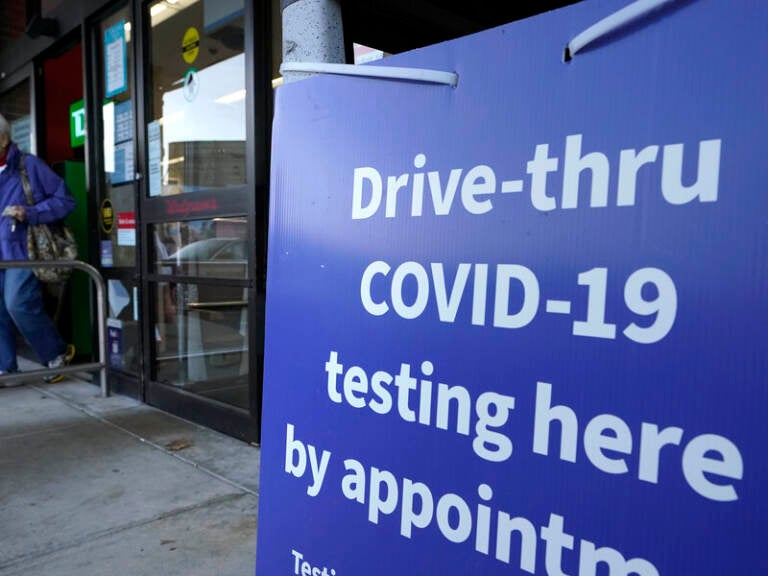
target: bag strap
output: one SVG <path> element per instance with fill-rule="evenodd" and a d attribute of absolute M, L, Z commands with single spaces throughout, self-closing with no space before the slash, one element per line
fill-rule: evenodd
<path fill-rule="evenodd" d="M 19 169 L 21 176 L 22 183 L 27 202 L 29 206 L 34 206 L 35 204 L 31 189 L 30 183 L 24 162 L 25 155 L 21 152 L 19 163 Z"/>

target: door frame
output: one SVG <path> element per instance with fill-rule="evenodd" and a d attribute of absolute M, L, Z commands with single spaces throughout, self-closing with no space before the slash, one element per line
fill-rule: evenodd
<path fill-rule="evenodd" d="M 248 294 L 248 374 L 249 402 L 246 410 L 189 393 L 152 380 L 152 370 L 156 361 L 153 343 L 154 301 L 151 297 L 153 288 L 159 281 L 196 282 L 198 278 L 178 277 L 171 278 L 155 273 L 150 264 L 153 250 L 151 239 L 152 225 L 163 222 L 184 220 L 166 209 L 166 197 L 149 197 L 147 177 L 139 180 L 138 240 L 140 247 L 140 295 L 142 326 L 142 370 L 141 387 L 142 399 L 149 404 L 251 443 L 260 443 L 266 277 L 266 254 L 269 178 L 269 143 L 272 110 L 271 83 L 271 2 L 252 2 L 244 0 L 244 29 L 246 136 L 246 184 L 241 191 L 215 194 L 217 209 L 213 212 L 201 211 L 193 219 L 244 214 L 247 220 L 248 274 L 246 280 L 226 280 L 206 279 L 205 283 L 244 287 Z M 149 0 L 134 0 L 135 49 L 139 52 L 134 59 L 136 101 L 141 102 L 136 111 L 136 137 L 138 152 L 135 159 L 137 172 L 141 175 L 147 174 L 147 145 L 146 138 L 147 112 L 151 107 L 148 91 L 150 74 L 149 17 Z"/>
<path fill-rule="evenodd" d="M 135 10 L 133 0 L 121 0 L 103 7 L 88 17 L 83 25 L 83 50 L 87 133 L 86 138 L 86 183 L 89 193 L 92 222 L 101 225 L 100 204 L 106 193 L 106 187 L 101 176 L 103 165 L 103 129 L 101 115 L 103 98 L 100 80 L 101 23 L 106 18 L 124 8 L 128 9 L 132 29 L 135 28 Z M 102 275 L 106 283 L 110 280 L 117 280 L 124 284 L 137 286 L 139 303 L 142 298 L 139 282 L 139 266 L 141 255 L 141 239 L 137 233 L 135 252 L 135 265 L 131 267 L 101 267 L 100 233 L 91 234 L 90 260 Z M 111 391 L 142 400 L 142 377 L 145 361 L 142 352 L 142 345 L 139 341 L 137 373 L 108 366 Z M 137 95 L 136 77 L 138 56 L 133 40 L 132 66 L 129 81 L 133 89 L 132 102 L 134 121 L 134 159 L 138 152 L 136 135 Z M 137 223 L 140 219 L 140 203 L 135 201 L 134 206 Z M 134 179 L 133 184 L 136 193 L 139 187 Z M 143 331 L 139 329 L 139 339 Z M 139 318 L 140 326 L 143 319 Z"/>

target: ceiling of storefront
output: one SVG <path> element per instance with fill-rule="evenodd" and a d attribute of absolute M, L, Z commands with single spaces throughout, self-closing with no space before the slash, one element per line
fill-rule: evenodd
<path fill-rule="evenodd" d="M 338 0 L 342 6 L 344 33 L 351 55 L 352 43 L 358 43 L 392 54 L 463 36 L 578 2 L 584 0 L 501 0 L 494 2 L 475 2 L 471 0 Z M 0 61 L 18 60 L 20 56 L 8 48 L 25 33 L 27 4 L 39 5 L 50 12 L 53 7 L 59 7 L 65 0 L 0 0 Z M 103 0 L 88 0 L 87 5 L 98 5 Z M 172 9 L 167 9 L 168 16 L 176 12 Z M 176 0 L 176 4 L 183 4 L 187 0 Z M 160 21 L 163 15 L 157 14 L 155 20 Z"/>
<path fill-rule="evenodd" d="M 26 22 L 26 14 L 24 2 L 0 0 L 0 52 L 12 41 L 24 34 Z"/>
<path fill-rule="evenodd" d="M 502 0 L 494 2 L 476 2 L 469 0 L 365 0 L 341 0 L 345 37 L 348 41 L 366 45 L 390 53 L 397 53 L 466 35 L 575 3 L 581 0 Z"/>

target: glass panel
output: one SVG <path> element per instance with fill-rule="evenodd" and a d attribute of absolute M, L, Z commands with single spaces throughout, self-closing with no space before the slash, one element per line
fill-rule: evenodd
<path fill-rule="evenodd" d="M 101 231 L 100 262 L 102 267 L 134 267 L 136 262 L 136 243 L 134 143 L 134 126 L 131 75 L 133 63 L 131 53 L 132 29 L 129 8 L 125 7 L 100 22 L 100 47 L 98 51 L 100 64 L 99 76 L 102 96 L 104 100 L 102 107 L 102 176 L 105 191 L 100 205 L 99 218 Z"/>
<path fill-rule="evenodd" d="M 32 152 L 31 107 L 30 91 L 29 80 L 24 80 L 16 86 L 0 95 L 0 111 L 9 123 L 11 127 L 11 139 L 18 145 L 20 149 L 26 152 Z"/>
<path fill-rule="evenodd" d="M 203 284 L 160 284 L 154 289 L 158 321 L 155 325 L 155 343 L 156 362 L 154 380 L 202 396 L 247 409 L 248 405 L 248 333 L 247 288 L 237 287 L 207 286 Z"/>
<path fill-rule="evenodd" d="M 247 222 L 245 218 L 215 218 L 211 220 L 201 220 L 177 222 L 168 222 L 151 226 L 155 243 L 154 272 L 161 274 L 243 279 L 247 278 Z"/>
<path fill-rule="evenodd" d="M 138 319 L 137 289 L 135 285 L 110 278 L 107 282 L 108 320 L 108 359 L 110 367 L 135 372 L 139 369 L 138 362 L 140 353 L 139 344 L 139 333 L 140 329 Z"/>
<path fill-rule="evenodd" d="M 172 4 L 168 2 L 156 2 L 150 6 L 151 79 L 150 86 L 151 120 L 147 126 L 149 195 L 154 196 L 194 192 L 204 190 L 242 188 L 246 182 L 245 157 L 245 103 L 244 0 L 179 0 Z"/>

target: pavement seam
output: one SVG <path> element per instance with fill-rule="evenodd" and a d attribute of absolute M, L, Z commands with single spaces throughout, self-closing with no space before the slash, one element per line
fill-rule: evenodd
<path fill-rule="evenodd" d="M 41 428 L 19 434 L 5 435 L 0 435 L 0 441 L 17 439 L 35 435 L 53 433 L 66 430 L 77 427 L 78 423 L 54 426 L 47 428 Z"/>
<path fill-rule="evenodd" d="M 186 464 L 214 478 L 250 495 L 258 497 L 257 492 L 237 482 L 223 476 L 212 470 L 193 461 L 150 440 L 139 435 L 80 405 L 48 389 L 39 387 L 34 385 L 28 385 L 32 388 L 40 392 L 56 399 L 72 408 L 77 410 L 99 421 L 104 424 L 122 432 L 147 445 Z"/>
<path fill-rule="evenodd" d="M 41 561 L 61 552 L 133 529 L 209 507 L 236 501 L 249 496 L 245 494 L 226 494 L 214 497 L 201 503 L 193 504 L 167 512 L 163 512 L 147 519 L 137 520 L 115 527 L 91 533 L 80 538 L 45 550 L 24 554 L 11 559 L 0 564 L 0 571 L 7 576 L 12 576 L 13 573 L 5 573 L 4 571 L 20 564 L 28 563 L 22 570 L 25 570 L 31 566 L 39 565 Z"/>

